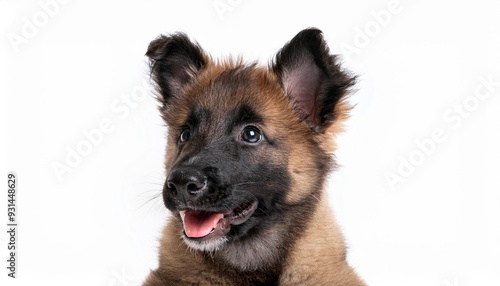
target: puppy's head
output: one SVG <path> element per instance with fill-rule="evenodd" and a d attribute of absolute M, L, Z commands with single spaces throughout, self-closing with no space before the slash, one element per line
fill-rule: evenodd
<path fill-rule="evenodd" d="M 334 56 L 330 54 L 320 30 L 308 29 L 301 32 L 281 49 L 269 67 L 260 67 L 255 64 L 245 64 L 238 60 L 215 62 L 195 43 L 191 42 L 184 34 L 161 36 L 151 43 L 146 54 L 150 59 L 151 73 L 157 87 L 161 113 L 169 129 L 166 162 L 167 177 L 163 191 L 164 203 L 179 221 L 179 231 L 188 246 L 201 251 L 217 251 L 233 243 L 257 244 L 260 235 L 279 224 L 283 231 L 297 231 L 313 209 L 326 175 L 332 164 L 330 153 L 334 150 L 330 133 L 338 130 L 340 121 L 347 116 L 348 107 L 342 100 L 355 80 L 342 71 Z"/>

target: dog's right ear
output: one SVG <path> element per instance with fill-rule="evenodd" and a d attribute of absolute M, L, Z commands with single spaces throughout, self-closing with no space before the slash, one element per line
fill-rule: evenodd
<path fill-rule="evenodd" d="M 336 55 L 332 56 L 320 30 L 313 28 L 309 28 L 300 32 L 278 52 L 272 67 L 277 76 L 284 91 L 289 98 L 297 115 L 315 132 L 322 133 L 330 126 L 339 119 L 346 118 L 348 109 L 341 106 L 346 106 L 343 102 L 355 82 L 355 77 L 346 72 L 341 66 Z"/>
<path fill-rule="evenodd" d="M 161 35 L 150 43 L 146 55 L 150 60 L 150 69 L 151 75 L 157 86 L 160 96 L 159 100 L 163 103 L 164 106 L 168 104 L 172 98 L 175 98 L 181 90 L 208 62 L 208 58 L 203 52 L 200 46 L 196 43 L 191 42 L 185 34 L 181 33 L 177 33 L 169 36 Z"/>

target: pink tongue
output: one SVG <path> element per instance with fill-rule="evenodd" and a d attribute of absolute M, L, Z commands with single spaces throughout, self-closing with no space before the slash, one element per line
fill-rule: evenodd
<path fill-rule="evenodd" d="M 195 238 L 203 237 L 209 234 L 217 225 L 218 221 L 224 217 L 224 213 L 214 213 L 195 211 L 191 210 L 187 210 L 180 214 L 184 216 L 183 221 L 184 226 L 184 230 L 187 236 Z"/>

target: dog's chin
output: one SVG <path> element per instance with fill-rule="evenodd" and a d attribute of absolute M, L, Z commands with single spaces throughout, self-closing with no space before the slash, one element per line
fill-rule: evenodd
<path fill-rule="evenodd" d="M 228 241 L 227 237 L 222 237 L 205 240 L 195 240 L 186 236 L 184 233 L 182 236 L 184 242 L 189 248 L 205 252 L 215 252 L 223 248 L 224 246 Z"/>
<path fill-rule="evenodd" d="M 183 225 L 182 238 L 186 245 L 193 249 L 206 252 L 212 252 L 217 251 L 224 247 L 230 240 L 230 235 L 231 228 L 237 227 L 248 221 L 257 208 L 257 200 L 240 204 L 235 209 L 227 210 L 221 212 L 196 209 L 185 209 L 178 212 Z"/>

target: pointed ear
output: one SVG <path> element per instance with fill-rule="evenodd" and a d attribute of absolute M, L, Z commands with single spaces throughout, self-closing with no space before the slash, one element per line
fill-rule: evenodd
<path fill-rule="evenodd" d="M 178 92 L 208 63 L 208 58 L 198 44 L 191 42 L 185 34 L 179 33 L 168 36 L 161 35 L 150 43 L 146 55 L 150 60 L 150 64 L 151 74 L 156 84 L 161 97 L 159 99 L 164 105 L 168 104 L 171 99 L 177 96 Z"/>
<path fill-rule="evenodd" d="M 341 102 L 355 82 L 355 77 L 351 76 L 341 68 L 335 55 L 330 55 L 329 49 L 322 36 L 322 31 L 311 28 L 300 32 L 277 53 L 272 69 L 276 73 L 284 91 L 291 101 L 298 116 L 309 125 L 311 129 L 319 133 L 324 132 L 337 118 L 347 116 L 347 114 L 338 114 L 344 109 L 336 108 Z"/>

